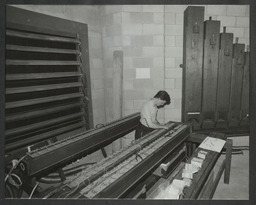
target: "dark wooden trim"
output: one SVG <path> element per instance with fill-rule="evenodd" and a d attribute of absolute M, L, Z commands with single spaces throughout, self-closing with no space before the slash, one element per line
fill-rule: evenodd
<path fill-rule="evenodd" d="M 79 40 L 70 38 L 59 37 L 48 35 L 36 34 L 24 32 L 8 30 L 6 30 L 6 35 L 8 36 L 12 36 L 16 37 L 25 38 L 41 40 L 49 41 L 60 42 L 79 43 L 82 43 Z"/>
<path fill-rule="evenodd" d="M 59 107 L 46 108 L 38 110 L 29 111 L 29 112 L 15 114 L 9 115 L 5 117 L 5 121 L 8 123 L 9 122 L 20 120 L 24 120 L 30 118 L 36 117 L 39 116 L 46 115 L 62 111 L 78 107 L 80 107 L 80 103 L 72 103 L 74 104 L 63 105 L 57 106 Z"/>
<path fill-rule="evenodd" d="M 6 136 L 7 137 L 11 135 L 22 133 L 28 131 L 35 129 L 38 129 L 42 127 L 54 125 L 57 123 L 59 123 L 63 122 L 67 120 L 70 120 L 81 116 L 84 114 L 81 112 L 79 113 L 72 114 L 70 115 L 64 116 L 57 118 L 56 118 L 49 120 L 37 123 L 31 124 L 27 126 L 20 127 L 13 129 L 6 130 L 5 134 Z"/>
<path fill-rule="evenodd" d="M 57 73 L 39 73 L 21 74 L 7 74 L 6 76 L 6 80 L 21 80 L 36 79 L 53 78 L 74 77 L 72 76 L 79 76 L 83 75 L 77 72 L 59 72 Z"/>
<path fill-rule="evenodd" d="M 69 83 L 55 84 L 51 84 L 35 86 L 24 87 L 12 88 L 6 88 L 6 94 L 12 94 L 23 93 L 32 92 L 43 91 L 59 89 L 70 88 L 76 87 L 80 87 L 83 85 L 79 82 L 74 82 L 76 83 Z"/>
<path fill-rule="evenodd" d="M 77 51 L 78 50 L 66 49 L 59 49 L 49 48 L 39 47 L 25 46 L 9 45 L 7 43 L 6 48 L 6 50 L 12 50 L 19 51 L 32 52 L 49 53 L 66 54 L 72 54 L 81 55 L 81 52 Z"/>
<path fill-rule="evenodd" d="M 7 66 L 10 65 L 80 65 L 80 62 L 76 61 L 62 61 L 46 60 L 6 60 L 6 64 Z"/>
<path fill-rule="evenodd" d="M 233 141 L 231 139 L 227 139 L 227 141 L 225 145 L 226 151 L 226 159 L 225 168 L 224 179 L 224 183 L 229 184 L 230 176 L 231 166 L 232 150 Z"/>
<path fill-rule="evenodd" d="M 86 25 L 83 23 L 81 23 L 69 20 L 64 19 L 43 14 L 37 12 L 29 11 L 24 9 L 16 8 L 12 6 L 6 6 L 6 28 L 25 30 L 38 33 L 43 33 L 47 34 L 64 36 L 69 37 L 76 38 L 76 34 L 78 33 L 82 33 L 86 32 L 87 29 L 85 29 Z"/>
<path fill-rule="evenodd" d="M 81 56 L 82 63 L 81 67 L 84 75 L 81 77 L 83 78 L 85 83 L 86 83 L 85 93 L 87 98 L 90 99 L 90 100 L 87 105 L 88 118 L 89 120 L 88 125 L 88 129 L 92 129 L 94 126 L 93 122 L 92 101 L 91 84 L 90 71 L 89 66 L 90 68 L 89 57 L 89 52 L 88 47 L 89 49 L 88 36 L 88 28 L 86 24 L 85 28 L 86 32 L 82 33 L 81 34 L 80 32 L 78 37 L 82 43 L 81 43 L 80 47 L 82 55 Z"/>
<path fill-rule="evenodd" d="M 49 102 L 56 101 L 60 100 L 69 99 L 80 97 L 84 96 L 83 95 L 82 93 L 76 93 L 74 94 L 58 95 L 56 96 L 40 98 L 35 99 L 21 100 L 23 101 L 7 102 L 6 105 L 6 109 L 18 107 L 27 106 L 37 104 Z"/>

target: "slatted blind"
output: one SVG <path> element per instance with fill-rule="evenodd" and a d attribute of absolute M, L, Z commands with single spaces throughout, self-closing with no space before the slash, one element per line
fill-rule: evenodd
<path fill-rule="evenodd" d="M 41 33 L 25 30 L 8 28 L 6 31 L 6 89 L 5 102 L 5 126 L 6 130 L 5 135 L 6 150 L 10 150 L 35 143 L 73 130 L 88 126 L 88 108 L 89 98 L 87 94 L 87 89 L 86 76 L 82 69 L 83 61 L 81 57 L 81 44 L 83 43 L 79 38 L 79 34 L 75 37 L 71 37 Z"/>

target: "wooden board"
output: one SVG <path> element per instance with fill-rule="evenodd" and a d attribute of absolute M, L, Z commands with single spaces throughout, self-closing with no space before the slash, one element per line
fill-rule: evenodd
<path fill-rule="evenodd" d="M 239 124 L 240 116 L 241 102 L 242 92 L 242 88 L 244 68 L 244 56 L 245 44 L 234 43 L 233 48 L 233 61 L 232 70 L 231 89 L 230 105 L 229 116 L 229 126 L 231 127 L 238 126 Z"/>
<path fill-rule="evenodd" d="M 249 125 L 249 60 L 250 52 L 245 52 L 245 62 L 244 67 L 243 80 L 242 97 L 241 107 L 240 124 L 241 126 L 248 125 Z"/>
<path fill-rule="evenodd" d="M 119 50 L 115 50 L 113 54 L 113 67 L 114 65 L 113 74 L 113 114 L 114 120 L 119 119 L 122 117 L 123 113 L 122 111 L 123 107 L 123 97 L 122 93 L 123 89 L 123 51 Z M 115 152 L 119 151 L 122 147 L 122 139 L 118 139 L 112 143 L 112 147 L 114 152 Z"/>
<path fill-rule="evenodd" d="M 200 123 L 201 99 L 202 75 L 203 49 L 203 42 L 204 20 L 204 7 L 193 7 L 189 6 L 184 13 L 184 30 L 183 59 L 183 84 L 182 119 L 183 122 L 190 122 L 195 126 L 193 127 L 198 127 Z"/>
<path fill-rule="evenodd" d="M 233 33 L 225 33 L 225 30 L 224 32 L 220 34 L 220 42 L 219 61 L 218 76 L 217 95 L 217 99 L 216 114 L 217 122 L 216 127 L 227 127 L 228 123 L 228 116 L 230 92 L 231 84 L 232 61 L 233 51 Z"/>
<path fill-rule="evenodd" d="M 218 66 L 219 44 L 220 21 L 210 20 L 205 21 L 205 25 L 204 46 L 204 52 L 203 71 L 202 104 L 202 112 L 201 116 L 202 124 L 202 128 L 207 128 L 215 126 L 215 114 L 217 94 L 217 78 Z"/>

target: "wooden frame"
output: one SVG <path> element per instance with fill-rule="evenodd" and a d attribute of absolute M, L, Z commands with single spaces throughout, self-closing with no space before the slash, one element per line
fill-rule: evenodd
<path fill-rule="evenodd" d="M 43 80 L 53 78 L 63 78 L 71 77 L 83 79 L 84 84 L 80 81 L 73 83 L 64 83 L 52 85 L 52 84 L 42 86 L 38 85 L 16 88 L 6 87 L 6 95 L 18 95 L 22 93 L 38 92 L 65 89 L 78 89 L 83 92 L 74 92 L 70 94 L 65 94 L 54 96 L 39 98 L 8 102 L 8 97 L 6 103 L 6 109 L 18 108 L 21 106 L 32 106 L 38 103 L 48 103 L 56 101 L 67 100 L 72 98 L 83 99 L 80 103 L 80 111 L 76 117 L 82 116 L 84 123 L 81 128 L 81 123 L 77 122 L 78 129 L 85 130 L 94 128 L 93 119 L 91 95 L 91 85 L 89 63 L 88 36 L 88 28 L 86 24 L 63 19 L 42 14 L 10 6 L 6 6 L 6 25 L 7 35 L 17 38 L 21 37 L 24 38 L 38 39 L 56 42 L 61 42 L 78 44 L 79 50 L 47 48 L 38 48 L 31 46 L 26 47 L 17 45 L 6 45 L 6 50 L 21 52 L 38 52 L 47 54 L 50 53 L 70 54 L 79 56 L 79 61 L 43 60 L 26 60 L 6 59 L 6 66 L 32 66 L 67 66 L 65 65 L 78 66 L 81 68 L 81 73 L 76 72 L 36 73 L 29 73 L 15 74 L 17 73 L 6 74 L 6 80 L 12 83 L 21 80 L 27 80 L 28 82 L 32 80 Z M 12 150 L 50 138 L 54 134 L 54 130 L 49 130 L 49 132 L 41 133 L 37 136 L 24 139 L 24 143 L 18 143 L 14 142 L 8 143 L 6 140 L 6 151 Z M 28 114 L 20 112 L 15 116 L 6 114 L 7 121 L 17 120 L 24 117 L 27 119 L 30 115 L 34 117 L 37 115 L 40 117 L 39 109 L 32 112 L 28 111 Z M 56 135 L 60 135 L 70 131 L 76 129 L 74 126 L 66 124 L 64 129 L 56 126 Z M 79 106 L 76 102 L 73 106 L 56 104 L 56 110 L 48 108 L 45 110 L 49 113 L 57 112 L 60 108 L 69 109 Z M 6 136 L 13 132 L 18 132 L 18 129 L 8 130 L 8 125 L 6 128 Z M 63 122 L 68 119 L 72 120 L 75 116 L 70 115 L 62 119 Z M 21 126 L 21 131 L 24 132 L 29 128 Z M 21 31 L 29 32 L 29 35 L 24 35 Z M 41 125 L 35 123 L 34 129 Z"/>

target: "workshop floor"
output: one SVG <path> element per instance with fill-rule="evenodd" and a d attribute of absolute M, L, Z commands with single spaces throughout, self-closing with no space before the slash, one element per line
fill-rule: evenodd
<path fill-rule="evenodd" d="M 232 154 L 230 183 L 228 184 L 224 184 L 223 181 L 223 174 L 222 176 L 219 183 L 215 193 L 213 197 L 213 200 L 247 200 L 249 199 L 249 151 L 247 150 L 243 150 L 243 155 L 239 154 L 240 155 L 233 155 Z M 249 146 L 249 138 L 248 136 L 246 137 L 230 137 L 233 141 L 233 146 Z"/>

